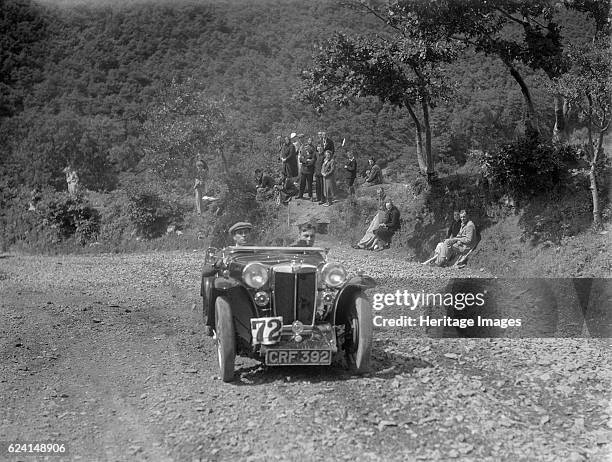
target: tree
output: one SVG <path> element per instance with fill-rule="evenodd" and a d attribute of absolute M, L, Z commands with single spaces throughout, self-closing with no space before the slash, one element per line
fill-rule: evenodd
<path fill-rule="evenodd" d="M 426 30 L 415 25 L 420 20 L 402 9 L 400 2 L 392 2 L 386 7 L 371 6 L 362 1 L 352 5 L 376 17 L 388 26 L 383 35 L 371 36 L 350 36 L 343 34 L 336 34 L 322 45 L 313 57 L 314 63 L 311 69 L 302 72 L 302 86 L 299 97 L 321 110 L 325 103 L 349 104 L 357 97 L 375 97 L 393 106 L 407 109 L 415 128 L 416 150 L 420 171 L 431 179 L 435 176 L 430 119 L 430 113 L 438 100 L 448 95 L 450 87 L 442 77 L 441 66 L 456 59 L 456 47 L 438 36 L 435 30 Z M 423 150 L 423 136 L 425 141 Z"/>
<path fill-rule="evenodd" d="M 572 63 L 572 67 L 569 72 L 553 80 L 551 91 L 559 94 L 568 100 L 573 107 L 578 109 L 579 115 L 585 123 L 587 135 L 587 141 L 584 145 L 584 153 L 588 162 L 588 168 L 579 171 L 589 178 L 593 207 L 593 224 L 595 229 L 601 228 L 601 215 L 598 191 L 598 173 L 604 165 L 605 155 L 603 147 L 603 139 L 610 126 L 610 122 L 612 118 L 612 85 L 610 81 L 610 55 L 611 51 L 609 37 L 605 34 L 595 39 L 591 44 L 570 47 L 567 54 Z"/>
<path fill-rule="evenodd" d="M 520 63 L 527 65 L 535 70 L 542 70 L 551 78 L 558 76 L 566 70 L 567 63 L 563 60 L 560 27 L 551 19 L 555 8 L 549 0 L 497 0 L 493 1 L 473 0 L 395 0 L 393 10 L 418 18 L 412 22 L 413 26 L 420 28 L 419 34 L 434 30 L 440 39 L 444 38 L 473 48 L 476 52 L 498 57 L 521 89 L 526 110 L 525 119 L 526 128 L 537 130 L 536 112 L 531 93 L 518 65 Z"/>

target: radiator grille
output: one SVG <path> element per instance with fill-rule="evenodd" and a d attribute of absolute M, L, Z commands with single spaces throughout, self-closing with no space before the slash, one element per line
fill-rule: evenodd
<path fill-rule="evenodd" d="M 274 309 L 277 316 L 282 316 L 285 325 L 292 324 L 296 319 L 307 325 L 312 325 L 314 317 L 316 286 L 316 272 L 313 268 L 313 272 L 301 273 L 274 272 Z"/>

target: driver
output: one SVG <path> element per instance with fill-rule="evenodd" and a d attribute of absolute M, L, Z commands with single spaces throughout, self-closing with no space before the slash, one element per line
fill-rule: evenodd
<path fill-rule="evenodd" d="M 244 246 L 249 245 L 251 238 L 251 234 L 253 227 L 252 223 L 246 222 L 237 222 L 229 228 L 229 233 L 233 240 L 235 246 Z"/>
<path fill-rule="evenodd" d="M 310 223 L 305 223 L 298 226 L 299 233 L 298 238 L 290 247 L 312 247 L 314 244 L 316 236 L 316 230 L 314 225 Z"/>
<path fill-rule="evenodd" d="M 248 222 L 237 222 L 228 229 L 233 241 L 233 246 L 244 246 L 249 245 L 251 238 L 251 233 L 254 226 Z M 208 304 L 206 328 L 206 334 L 212 337 L 214 333 L 213 330 L 215 323 L 215 312 L 214 314 L 215 307 Z M 222 262 L 219 260 L 213 265 L 218 269 Z"/>

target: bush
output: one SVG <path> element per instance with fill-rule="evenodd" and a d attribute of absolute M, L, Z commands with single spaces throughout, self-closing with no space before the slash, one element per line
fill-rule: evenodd
<path fill-rule="evenodd" d="M 61 241 L 75 236 L 78 243 L 82 245 L 96 240 L 99 232 L 100 224 L 100 215 L 98 211 L 85 202 L 82 196 L 73 197 L 64 192 L 61 192 L 43 197 L 37 208 L 43 216 L 43 224 L 49 224 L 51 228 L 56 228 Z"/>
<path fill-rule="evenodd" d="M 572 148 L 567 147 L 557 148 L 550 143 L 542 141 L 536 133 L 528 133 L 512 143 L 503 145 L 493 152 L 484 152 L 481 157 L 481 164 L 485 176 L 495 188 L 500 190 L 516 199 L 527 199 L 540 193 L 548 191 L 555 187 L 567 173 L 567 159 L 573 155 Z"/>
<path fill-rule="evenodd" d="M 132 192 L 128 197 L 128 211 L 130 219 L 137 233 L 141 236 L 148 239 L 159 237 L 165 234 L 169 224 L 179 225 L 183 222 L 184 212 L 182 206 L 175 201 L 162 199 L 156 192 L 150 191 L 143 190 Z"/>

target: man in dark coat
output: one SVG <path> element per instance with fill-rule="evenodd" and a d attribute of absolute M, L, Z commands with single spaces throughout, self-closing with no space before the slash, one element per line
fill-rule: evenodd
<path fill-rule="evenodd" d="M 347 176 L 347 184 L 349 193 L 351 196 L 355 196 L 355 192 L 354 183 L 356 178 L 357 172 L 357 165 L 356 161 L 352 152 L 349 152 L 347 161 L 344 166 Z"/>
<path fill-rule="evenodd" d="M 294 178 L 297 174 L 298 169 L 297 164 L 297 154 L 294 146 L 291 142 L 288 136 L 285 136 L 284 141 L 281 145 L 279 153 L 283 166 L 282 170 L 285 175 L 289 178 Z"/>
<path fill-rule="evenodd" d="M 386 211 L 384 221 L 380 225 L 378 229 L 374 231 L 378 241 L 372 250 L 381 250 L 390 246 L 392 236 L 400 229 L 400 213 L 396 206 L 393 203 L 391 199 L 387 199 L 385 205 Z"/>
<path fill-rule="evenodd" d="M 316 185 L 316 199 L 319 204 L 323 204 L 326 200 L 324 192 L 324 184 L 323 177 L 321 171 L 323 163 L 325 159 L 324 153 L 322 145 L 318 144 L 316 150 L 316 155 L 314 167 L 314 178 Z"/>
<path fill-rule="evenodd" d="M 330 137 L 329 139 L 326 132 L 322 131 L 323 132 L 319 132 L 320 136 L 320 142 L 323 148 L 323 152 L 330 150 L 333 156 L 335 153 L 335 149 L 334 142 L 333 142 Z"/>
<path fill-rule="evenodd" d="M 315 149 L 312 143 L 312 139 L 308 137 L 307 144 L 302 145 L 299 156 L 299 162 L 301 166 L 299 194 L 297 199 L 303 199 L 303 195 L 307 186 L 307 191 L 311 200 L 314 200 L 313 190 L 312 192 L 313 184 L 313 176 L 315 169 L 315 162 L 316 160 Z"/>

